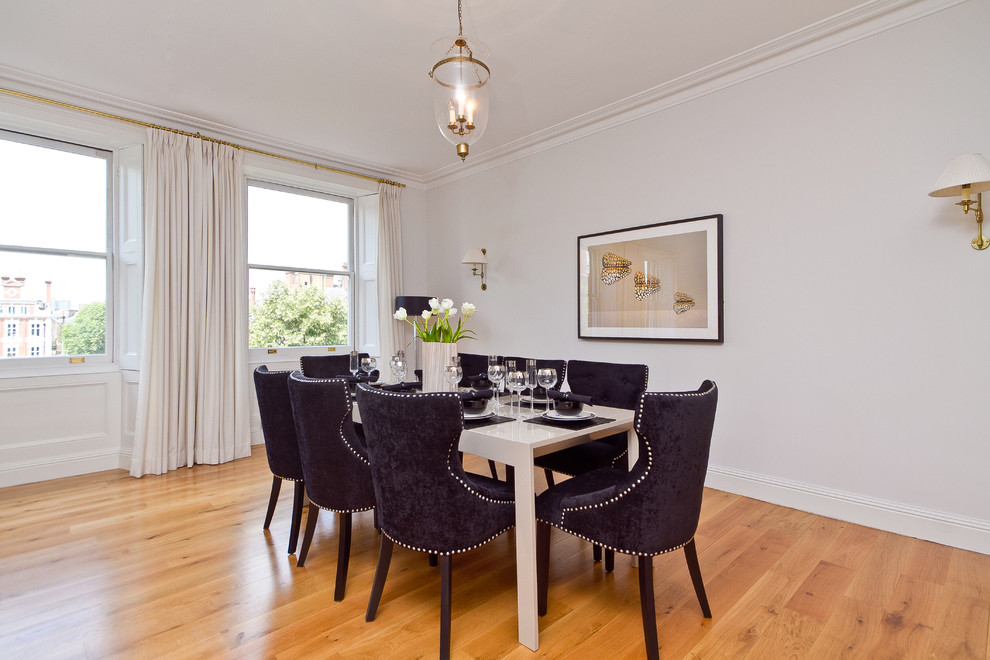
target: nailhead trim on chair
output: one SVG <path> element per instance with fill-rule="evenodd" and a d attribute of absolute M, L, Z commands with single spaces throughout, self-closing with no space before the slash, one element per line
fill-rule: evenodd
<path fill-rule="evenodd" d="M 618 548 L 603 544 L 599 541 L 574 532 L 571 530 L 556 523 L 538 518 L 537 520 L 562 530 L 570 534 L 578 537 L 609 550 L 635 556 L 655 556 L 668 553 L 683 548 L 690 540 L 682 544 L 654 553 L 646 553 Z"/>
<path fill-rule="evenodd" d="M 291 378 L 292 370 L 281 370 L 279 371 L 268 371 L 266 375 L 289 374 Z M 303 481 L 303 479 L 297 479 L 289 477 L 285 477 L 274 473 L 271 474 L 283 480 L 292 482 Z"/>
<path fill-rule="evenodd" d="M 372 510 L 376 507 L 373 506 L 365 507 L 364 508 L 346 509 L 335 509 L 323 506 L 315 503 L 310 500 L 308 505 L 315 506 L 322 510 L 338 513 L 355 513 Z"/>
<path fill-rule="evenodd" d="M 642 440 L 641 445 L 647 448 L 647 467 L 643 474 L 632 484 L 620 493 L 605 501 L 588 506 L 574 507 L 566 507 L 561 512 L 559 523 L 554 521 L 544 521 L 551 525 L 602 546 L 600 542 L 594 540 L 575 533 L 566 527 L 565 517 L 568 512 L 600 508 L 618 501 L 634 490 L 648 475 L 652 468 L 652 461 L 653 457 L 652 444 L 641 432 L 640 422 L 646 397 L 694 397 L 710 395 L 714 389 L 714 386 L 703 392 L 687 392 L 681 393 L 665 392 L 643 393 L 636 416 L 636 431 Z M 627 554 L 643 554 L 602 545 L 603 547 Z M 668 552 L 683 547 L 686 543 L 664 551 Z"/>
<path fill-rule="evenodd" d="M 341 441 L 353 455 L 366 465 L 370 465 L 369 460 L 356 450 L 346 438 L 343 432 L 344 425 L 352 414 L 353 406 L 348 394 L 347 403 L 347 409 L 348 417 L 342 418 L 338 429 Z M 340 382 L 344 383 L 345 387 L 349 384 L 345 379 L 339 378 L 320 379 L 307 377 L 303 374 L 307 381 L 324 383 L 331 382 Z"/>
<path fill-rule="evenodd" d="M 387 533 L 383 531 L 381 533 L 398 545 L 412 550 L 434 554 L 442 556 L 458 554 L 466 552 L 482 546 L 493 540 L 513 527 L 514 526 L 510 525 L 494 534 L 485 540 L 471 546 L 459 549 L 447 551 L 441 551 L 430 549 L 422 548 L 404 543 L 393 538 Z"/>
<path fill-rule="evenodd" d="M 443 556 L 461 553 L 480 547 L 494 539 L 513 527 L 513 525 L 509 525 L 481 542 L 467 547 L 454 550 L 442 551 L 414 546 L 397 540 L 383 530 L 380 532 L 396 544 L 414 550 Z M 468 491 L 480 499 L 493 503 L 514 505 L 514 501 L 496 500 L 486 497 L 476 491 L 461 479 L 452 473 L 450 465 L 451 458 L 455 450 L 456 440 L 450 443 L 448 451 L 448 472 Z M 460 397 L 453 393 L 406 393 L 377 390 L 371 390 L 377 395 L 407 398 L 416 397 L 421 397 L 425 394 L 429 397 L 442 397 L 456 399 L 460 404 Z M 462 431 L 463 429 L 463 415 L 462 417 Z M 358 387 L 364 387 L 363 383 Z"/>

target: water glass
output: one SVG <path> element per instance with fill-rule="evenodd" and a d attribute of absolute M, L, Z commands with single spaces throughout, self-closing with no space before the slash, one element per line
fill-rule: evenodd
<path fill-rule="evenodd" d="M 390 368 L 394 377 L 398 383 L 401 383 L 406 374 L 406 363 L 404 357 L 401 352 L 390 359 Z"/>
<path fill-rule="evenodd" d="M 537 375 L 536 359 L 526 359 L 527 385 L 530 395 L 530 400 L 531 414 L 534 410 L 534 402 L 536 395 L 536 388 L 538 384 Z"/>
<path fill-rule="evenodd" d="M 510 371 L 507 377 L 507 385 L 509 390 L 516 394 L 517 400 L 518 415 L 522 415 L 521 400 L 521 394 L 527 385 L 527 376 L 526 372 L 520 371 Z M 510 399 L 510 411 L 511 409 L 511 397 Z"/>
<path fill-rule="evenodd" d="M 356 377 L 358 372 L 360 371 L 360 360 L 358 351 L 351 351 L 350 354 L 349 369 L 352 375 Z"/>
<path fill-rule="evenodd" d="M 375 370 L 377 365 L 376 358 L 372 357 L 366 357 L 360 359 L 360 367 L 366 374 L 370 376 L 370 373 Z"/>
<path fill-rule="evenodd" d="M 462 370 L 460 366 L 456 364 L 446 365 L 443 373 L 445 380 L 449 383 L 451 387 L 450 391 L 457 391 L 457 386 L 462 377 Z"/>
<path fill-rule="evenodd" d="M 501 403 L 499 400 L 499 394 L 501 390 L 501 385 L 506 376 L 505 367 L 497 362 L 493 363 L 490 360 L 487 373 L 489 381 L 491 381 L 494 393 L 494 408 L 497 412 L 501 407 Z"/>

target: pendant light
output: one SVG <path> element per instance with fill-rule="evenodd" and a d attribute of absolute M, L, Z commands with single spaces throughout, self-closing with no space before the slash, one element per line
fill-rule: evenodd
<path fill-rule="evenodd" d="M 463 162 L 469 154 L 469 145 L 473 144 L 483 135 L 488 122 L 490 69 L 480 58 L 488 58 L 490 51 L 484 44 L 472 38 L 463 36 L 461 0 L 458 0 L 458 34 L 440 39 L 433 43 L 432 51 L 437 60 L 429 74 L 434 82 L 434 106 L 437 125 L 445 138 L 456 146 L 456 151 Z"/>

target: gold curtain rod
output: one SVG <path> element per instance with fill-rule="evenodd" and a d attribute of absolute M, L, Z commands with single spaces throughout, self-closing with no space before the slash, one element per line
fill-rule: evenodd
<path fill-rule="evenodd" d="M 194 133 L 129 118 L 114 114 L 83 107 L 1 87 L 0 92 L 10 95 L 78 111 L 123 122 L 144 127 L 157 129 L 189 137 L 199 138 L 205 141 L 232 147 L 244 151 L 328 171 L 405 188 L 404 184 L 371 176 L 340 169 L 247 147 L 215 138 L 204 136 L 199 133 Z"/>

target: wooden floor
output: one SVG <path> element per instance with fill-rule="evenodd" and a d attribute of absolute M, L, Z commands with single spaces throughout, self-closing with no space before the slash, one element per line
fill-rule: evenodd
<path fill-rule="evenodd" d="M 365 623 L 364 615 L 376 561 L 377 539 L 369 512 L 356 515 L 347 594 L 340 604 L 331 599 L 336 550 L 335 519 L 327 514 L 321 520 L 307 566 L 299 569 L 286 553 L 292 488 L 285 487 L 270 532 L 261 530 L 271 478 L 261 447 L 254 456 L 221 466 L 198 466 L 159 477 L 129 478 L 122 470 L 0 489 L 0 654 L 6 658 L 431 658 L 438 651 L 439 573 L 423 555 L 397 547 L 376 622 Z M 714 619 L 703 620 L 681 551 L 660 557 L 655 561 L 656 605 L 662 658 L 987 658 L 990 623 L 990 557 L 849 524 L 717 491 L 706 491 L 697 545 Z M 536 654 L 518 645 L 516 638 L 513 537 L 511 532 L 484 547 L 454 558 L 452 645 L 454 658 L 634 658 L 644 656 L 636 571 L 628 557 L 617 556 L 613 575 L 592 561 L 590 546 L 560 532 L 553 535 L 549 614 L 541 620 L 541 648 Z"/>

